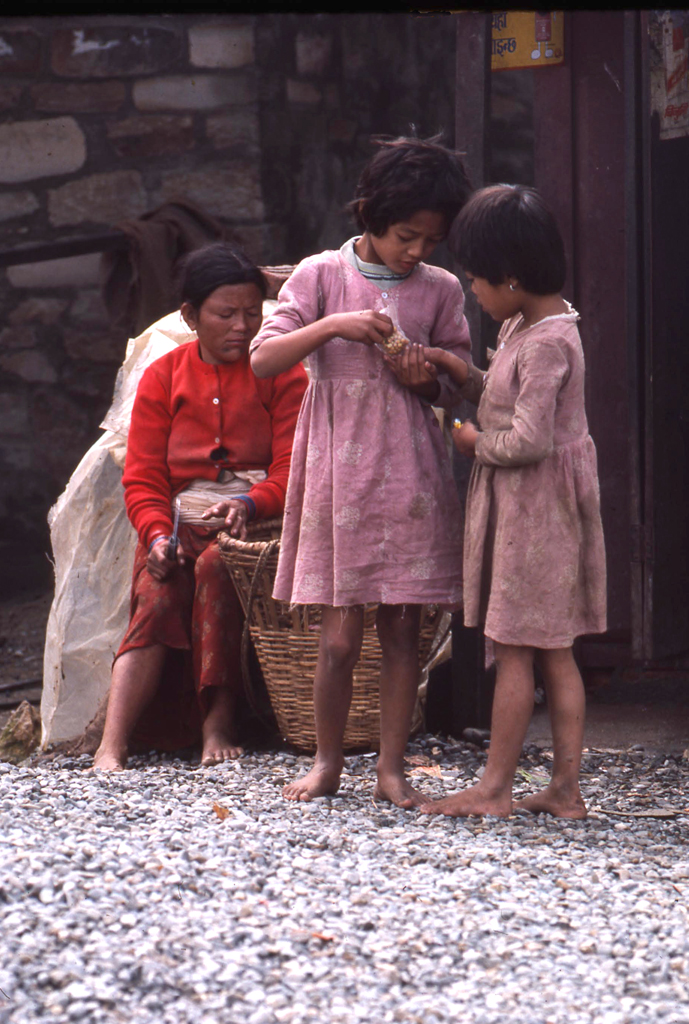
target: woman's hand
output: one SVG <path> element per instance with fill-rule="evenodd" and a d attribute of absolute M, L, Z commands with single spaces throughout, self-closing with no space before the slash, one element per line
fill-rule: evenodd
<path fill-rule="evenodd" d="M 472 422 L 467 421 L 463 423 L 461 427 L 452 429 L 452 437 L 456 448 L 462 454 L 471 457 L 475 456 L 475 445 L 479 432 Z"/>
<path fill-rule="evenodd" d="M 157 580 L 161 582 L 168 578 L 177 566 L 185 565 L 185 554 L 182 545 L 177 543 L 176 558 L 168 558 L 167 553 L 169 541 L 169 537 L 162 537 L 154 542 L 148 555 L 147 568 L 150 574 Z"/>
<path fill-rule="evenodd" d="M 368 345 L 372 345 L 381 342 L 393 332 L 393 322 L 387 315 L 371 310 L 358 311 L 339 314 L 332 314 L 324 319 L 332 330 L 332 337 L 340 337 Z"/>
<path fill-rule="evenodd" d="M 245 540 L 247 535 L 247 526 L 249 511 L 246 503 L 238 499 L 222 500 L 202 512 L 201 518 L 205 520 L 213 518 L 223 518 L 225 529 L 235 538 Z"/>
<path fill-rule="evenodd" d="M 428 363 L 447 373 L 456 384 L 462 386 L 466 383 L 468 376 L 468 365 L 465 360 L 444 349 L 436 347 L 425 347 L 424 352 L 425 359 Z"/>

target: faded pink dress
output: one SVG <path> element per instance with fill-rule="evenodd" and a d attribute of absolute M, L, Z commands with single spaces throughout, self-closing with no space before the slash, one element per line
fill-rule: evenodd
<path fill-rule="evenodd" d="M 444 437 L 431 406 L 398 382 L 377 347 L 335 337 L 308 356 L 310 378 L 295 433 L 274 597 L 288 602 L 346 606 L 369 603 L 458 605 L 461 601 L 463 520 Z M 332 313 L 372 309 L 387 312 L 409 340 L 442 347 L 470 360 L 470 338 L 463 311 L 464 297 L 459 281 L 446 270 L 420 263 L 404 281 L 385 291 L 364 277 L 345 255 L 349 240 L 341 250 L 328 251 L 301 261 L 280 291 L 277 308 L 266 320 L 252 344 L 253 351 L 267 338 L 293 331 Z M 458 389 L 444 376 L 437 404 L 458 404 Z"/>
<path fill-rule="evenodd" d="M 578 314 L 570 307 L 569 313 L 547 318 L 521 331 L 521 314 L 503 323 L 496 353 L 485 376 L 472 367 L 463 395 L 478 401 L 479 434 L 467 501 L 464 561 L 465 625 L 474 627 L 484 622 L 486 635 L 499 643 L 548 649 L 569 647 L 578 635 L 606 631 L 606 562 L 600 510 L 596 450 L 588 429 L 584 405 L 584 357 L 577 324 Z"/>

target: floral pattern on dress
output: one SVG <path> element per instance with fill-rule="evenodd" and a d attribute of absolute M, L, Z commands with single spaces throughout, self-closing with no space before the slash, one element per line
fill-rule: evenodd
<path fill-rule="evenodd" d="M 319 603 L 332 606 L 374 603 L 434 603 L 456 608 L 461 602 L 462 513 L 445 442 L 433 408 L 397 381 L 378 347 L 333 338 L 309 356 L 310 383 L 303 402 L 295 436 L 274 597 L 293 603 Z M 277 309 L 267 317 L 251 348 L 258 348 L 264 339 L 293 331 L 331 313 L 384 308 L 410 341 L 441 346 L 470 361 L 470 339 L 463 311 L 463 293 L 457 279 L 446 271 L 421 264 L 383 300 L 378 286 L 365 279 L 339 252 L 327 252 L 302 261 L 280 291 Z M 443 376 L 440 391 L 448 408 L 460 401 L 458 390 Z"/>

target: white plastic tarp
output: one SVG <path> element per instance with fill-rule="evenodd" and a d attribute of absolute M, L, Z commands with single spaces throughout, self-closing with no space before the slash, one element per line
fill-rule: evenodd
<path fill-rule="evenodd" d="M 121 481 L 131 412 L 138 384 L 145 369 L 159 357 L 190 339 L 191 333 L 177 311 L 162 318 L 137 338 L 128 343 L 126 358 L 118 374 L 112 404 L 101 426 L 106 431 L 84 456 L 48 517 L 55 570 L 55 593 L 47 625 L 42 703 L 42 746 L 76 738 L 84 731 L 109 688 L 112 661 L 128 625 L 129 599 L 136 534 L 126 516 Z"/>

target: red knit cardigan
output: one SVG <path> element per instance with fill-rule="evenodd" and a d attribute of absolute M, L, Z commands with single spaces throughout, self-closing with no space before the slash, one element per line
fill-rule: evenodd
<path fill-rule="evenodd" d="M 235 363 L 212 365 L 201 360 L 198 342 L 193 339 L 155 361 L 145 372 L 139 384 L 133 408 L 123 480 L 127 513 L 143 544 L 148 545 L 156 535 L 172 533 L 171 500 L 196 477 L 215 481 L 223 469 L 266 469 L 267 479 L 246 490 L 255 503 L 257 519 L 279 515 L 283 512 L 295 426 L 308 378 L 301 364 L 273 378 L 257 379 L 250 368 L 248 355 Z M 225 447 L 229 453 L 222 461 L 213 461 L 209 456 L 217 447 Z"/>

